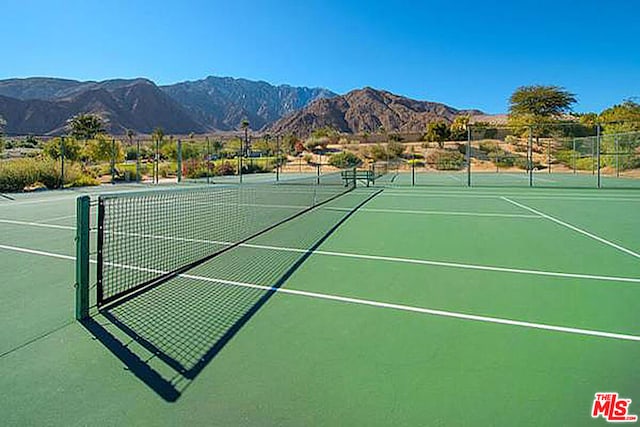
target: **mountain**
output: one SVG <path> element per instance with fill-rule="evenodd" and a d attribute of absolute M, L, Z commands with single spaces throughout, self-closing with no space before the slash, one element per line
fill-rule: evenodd
<path fill-rule="evenodd" d="M 65 131 L 66 121 L 72 116 L 82 113 L 95 113 L 105 119 L 107 131 L 113 134 L 122 134 L 129 128 L 141 133 L 150 133 L 156 127 L 161 127 L 168 133 L 205 132 L 207 129 L 190 115 L 182 106 L 162 91 L 152 82 L 145 79 L 123 80 L 110 80 L 102 82 L 81 82 L 70 80 L 39 78 L 31 79 L 15 79 L 0 81 L 0 114 L 7 122 L 5 132 L 9 134 L 59 134 Z"/>
<path fill-rule="evenodd" d="M 210 76 L 202 80 L 189 81 L 161 87 L 162 90 L 182 105 L 199 121 L 208 127 L 220 130 L 230 130 L 237 129 L 244 118 L 248 119 L 251 129 L 258 130 L 286 115 L 304 107 L 315 99 L 337 96 L 329 90 L 318 88 L 296 87 L 285 85 L 275 86 L 265 82 L 231 78 Z"/>
<path fill-rule="evenodd" d="M 477 110 L 461 110 L 439 103 L 414 100 L 385 91 L 366 87 L 364 89 L 354 90 L 344 95 L 326 99 L 318 99 L 306 107 L 283 118 L 268 127 L 268 131 L 274 133 L 291 133 L 299 135 L 307 135 L 316 127 L 330 126 L 344 133 L 377 132 L 382 125 L 389 132 L 423 132 L 429 122 L 438 121 L 452 122 L 455 116 L 466 114 L 473 116 L 484 114 Z"/>

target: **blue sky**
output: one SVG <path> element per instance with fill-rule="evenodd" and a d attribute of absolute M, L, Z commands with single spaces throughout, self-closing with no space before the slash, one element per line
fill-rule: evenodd
<path fill-rule="evenodd" d="M 443 102 L 458 108 L 478 108 L 493 113 L 506 111 L 508 97 L 517 86 L 532 84 L 551 84 L 563 86 L 578 95 L 577 111 L 598 111 L 624 99 L 640 95 L 640 25 L 640 2 L 636 0 L 528 1 L 385 1 L 248 1 L 240 0 L 216 1 L 57 1 L 1 0 L 0 7 L 4 18 L 0 27 L 1 53 L 0 78 L 50 76 L 87 80 L 143 76 L 162 84 L 203 78 L 208 75 L 241 77 L 274 83 L 325 87 L 340 93 L 366 86 L 384 89 L 413 98 Z"/>

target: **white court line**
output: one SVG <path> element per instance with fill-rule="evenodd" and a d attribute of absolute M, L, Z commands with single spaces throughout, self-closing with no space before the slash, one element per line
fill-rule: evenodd
<path fill-rule="evenodd" d="M 44 199 L 24 201 L 12 201 L 4 203 L 0 203 L 0 207 L 7 207 L 23 205 L 30 204 L 35 204 L 55 202 L 62 201 L 72 200 L 78 197 L 80 194 L 76 195 L 63 197 L 48 198 Z"/>
<path fill-rule="evenodd" d="M 62 259 L 75 261 L 77 257 L 48 252 L 30 249 L 26 248 L 22 248 L 13 246 L 5 245 L 0 244 L 0 249 L 3 249 L 22 253 L 26 253 L 30 254 L 50 257 Z"/>
<path fill-rule="evenodd" d="M 227 285 L 261 290 L 325 300 L 335 301 L 352 304 L 424 314 L 435 316 L 520 327 L 573 334 L 628 341 L 640 341 L 640 336 L 595 330 L 570 327 L 538 323 L 495 317 L 485 316 L 406 305 L 335 295 L 285 288 L 280 288 L 236 281 L 232 281 L 188 274 L 179 274 L 178 277 Z M 6 248 L 28 253 L 71 260 L 75 257 L 1 245 L 0 248 Z M 159 274 L 167 274 L 165 271 L 118 264 L 110 264 L 115 267 L 151 272 Z"/>
<path fill-rule="evenodd" d="M 640 283 L 640 278 L 595 275 L 576 273 L 555 272 L 549 271 L 490 266 L 439 261 L 420 259 L 361 254 L 353 253 L 303 249 L 244 243 L 236 246 L 241 247 L 285 252 L 302 253 L 310 252 L 310 254 L 338 257 L 371 260 L 433 266 L 451 268 L 498 272 L 552 277 L 571 278 L 630 283 Z M 144 238 L 182 242 L 200 243 L 225 246 L 232 246 L 233 242 L 185 238 L 137 233 L 126 233 L 122 232 L 113 234 Z M 23 223 L 19 225 L 35 226 L 49 228 L 75 230 L 75 227 L 33 223 Z M 10 223 L 19 223 L 17 220 Z M 97 230 L 91 230 L 94 234 Z"/>
<path fill-rule="evenodd" d="M 495 199 L 503 196 L 504 194 L 497 193 L 493 194 L 485 193 L 466 194 L 462 193 L 419 193 L 413 194 L 401 192 L 386 191 L 381 194 L 382 197 L 405 197 L 428 198 L 467 198 L 471 199 L 475 198 L 480 199 Z M 585 197 L 573 196 L 569 197 L 560 195 L 554 196 L 529 195 L 521 194 L 514 195 L 510 194 L 509 197 L 516 197 L 525 199 L 554 200 L 598 201 L 609 201 L 632 202 L 640 202 L 640 198 L 595 197 Z"/>
<path fill-rule="evenodd" d="M 72 215 L 68 215 L 59 217 L 44 219 L 45 220 L 40 220 L 39 223 L 44 224 L 51 222 L 54 222 L 59 221 L 65 219 L 76 218 L 76 215 L 74 214 Z"/>
<path fill-rule="evenodd" d="M 500 198 L 514 205 L 538 215 L 539 215 L 549 220 L 572 230 L 605 244 L 618 250 L 640 259 L 640 254 L 598 236 L 561 220 L 544 213 L 525 205 L 512 200 L 503 196 Z"/>
<path fill-rule="evenodd" d="M 42 223 L 34 222 L 29 222 L 14 220 L 0 219 L 0 223 L 3 223 L 17 225 L 31 226 L 35 227 L 48 228 L 60 229 L 69 230 L 75 230 L 75 227 L 69 226 Z"/>
<path fill-rule="evenodd" d="M 408 214 L 440 215 L 449 216 L 466 216 L 489 217 L 523 218 L 543 218 L 538 215 L 495 213 L 467 212 L 451 211 L 437 211 L 415 210 L 384 209 L 368 208 L 361 208 L 357 212 L 391 213 Z M 326 210 L 350 211 L 350 208 L 344 208 L 330 207 Z"/>

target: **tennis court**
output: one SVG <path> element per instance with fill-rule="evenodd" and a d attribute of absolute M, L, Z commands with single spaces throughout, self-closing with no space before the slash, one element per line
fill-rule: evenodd
<path fill-rule="evenodd" d="M 220 211 L 211 218 L 212 226 L 238 212 L 252 221 L 235 223 L 237 234 L 220 243 L 211 237 L 181 237 L 170 233 L 191 226 L 180 221 L 186 207 L 154 213 L 140 231 L 119 224 L 112 235 L 127 243 L 111 253 L 134 256 L 125 265 L 107 264 L 102 278 L 118 286 L 142 272 L 165 276 L 160 283 L 137 289 L 97 309 L 96 201 L 114 189 L 91 189 L 90 317 L 84 322 L 75 321 L 76 203 L 83 190 L 14 195 L 15 200 L 0 200 L 0 298 L 2 302 L 0 348 L 0 383 L 5 424 L 88 425 L 102 424 L 171 425 L 179 423 L 229 425 L 599 425 L 606 421 L 590 417 L 595 392 L 615 391 L 634 400 L 640 396 L 640 317 L 637 310 L 640 297 L 640 193 L 633 190 L 561 188 L 529 188 L 517 185 L 479 188 L 407 186 L 403 174 L 373 185 L 314 194 L 313 204 L 297 198 L 295 185 L 277 193 L 261 193 L 259 185 L 232 203 L 248 210 Z M 157 241 L 176 258 L 185 255 L 197 243 L 221 252 L 185 271 L 166 275 L 175 265 L 147 267 L 134 260 L 152 261 Z M 117 187 L 131 198 L 157 193 L 153 187 Z M 114 209 L 134 222 L 144 213 Z M 263 230 L 274 222 L 279 224 L 265 232 L 251 233 L 245 227 Z M 165 188 L 167 195 L 194 190 Z"/>

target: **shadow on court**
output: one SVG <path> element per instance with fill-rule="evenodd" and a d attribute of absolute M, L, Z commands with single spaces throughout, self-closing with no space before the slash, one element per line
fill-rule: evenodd
<path fill-rule="evenodd" d="M 378 194 L 380 190 L 375 192 L 347 194 L 335 200 L 343 207 L 348 204 L 348 210 L 331 210 L 332 203 L 319 207 L 254 238 L 245 244 L 223 253 L 188 271 L 122 300 L 102 310 L 96 315 L 83 321 L 83 325 L 137 377 L 166 401 L 173 402 L 179 399 L 189 385 L 255 315 L 320 245 L 324 242 L 357 210 Z"/>

